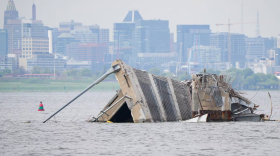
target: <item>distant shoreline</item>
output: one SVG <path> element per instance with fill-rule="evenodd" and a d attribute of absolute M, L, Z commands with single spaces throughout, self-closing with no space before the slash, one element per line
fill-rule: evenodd
<path fill-rule="evenodd" d="M 31 84 L 20 82 L 0 82 L 0 92 L 27 92 L 31 91 L 38 92 L 53 92 L 60 91 L 58 92 L 69 91 L 82 91 L 92 83 L 84 82 L 52 82 L 48 84 Z M 91 89 L 88 91 L 114 91 L 120 88 L 119 84 L 116 82 L 101 82 L 101 83 L 95 86 Z"/>

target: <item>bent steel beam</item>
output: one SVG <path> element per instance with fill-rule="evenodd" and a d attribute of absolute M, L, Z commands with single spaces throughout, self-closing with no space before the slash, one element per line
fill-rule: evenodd
<path fill-rule="evenodd" d="M 94 86 L 101 82 L 107 77 L 111 74 L 119 71 L 120 70 L 120 66 L 118 64 L 113 66 L 108 70 L 108 71 L 93 83 L 78 95 L 69 102 L 56 112 L 43 122 L 44 123 L 46 122 L 62 110 L 78 98 L 83 94 L 93 87 Z"/>
<path fill-rule="evenodd" d="M 126 95 L 124 96 L 120 99 L 117 101 L 112 105 L 105 110 L 103 111 L 101 111 L 100 115 L 97 116 L 99 117 L 93 118 L 95 119 L 89 122 L 92 122 L 98 121 L 98 119 L 104 114 L 106 114 L 106 112 L 116 105 L 122 100 L 125 98 L 127 98 L 131 100 L 132 100 L 132 98 Z"/>

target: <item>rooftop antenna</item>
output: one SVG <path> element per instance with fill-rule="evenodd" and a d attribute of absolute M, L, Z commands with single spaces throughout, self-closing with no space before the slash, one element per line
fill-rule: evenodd
<path fill-rule="evenodd" d="M 259 12 L 257 10 L 257 18 L 256 31 L 256 37 L 259 37 L 260 35 L 260 29 L 259 16 Z"/>

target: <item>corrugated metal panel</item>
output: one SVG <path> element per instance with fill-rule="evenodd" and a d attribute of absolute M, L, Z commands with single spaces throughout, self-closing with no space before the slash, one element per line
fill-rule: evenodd
<path fill-rule="evenodd" d="M 169 86 L 168 85 L 167 79 L 164 77 L 157 76 L 153 75 L 154 80 L 156 84 L 164 109 L 166 113 L 166 117 L 167 121 L 178 121 L 176 114 L 177 114 L 176 111 L 172 97 Z"/>
<path fill-rule="evenodd" d="M 172 83 L 176 97 L 180 111 L 182 119 L 184 120 L 191 119 L 192 117 L 192 109 L 191 96 L 189 90 L 189 88 L 187 86 L 180 82 L 175 80 L 172 80 Z"/>
<path fill-rule="evenodd" d="M 147 72 L 142 71 L 135 69 L 134 70 L 134 71 L 137 77 L 143 93 L 144 95 L 153 119 L 154 122 L 161 122 L 162 120 L 159 109 L 159 106 L 153 89 Z"/>

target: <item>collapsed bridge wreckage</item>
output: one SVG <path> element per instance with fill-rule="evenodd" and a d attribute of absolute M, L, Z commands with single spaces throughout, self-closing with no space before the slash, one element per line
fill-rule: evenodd
<path fill-rule="evenodd" d="M 182 121 L 191 122 L 226 121 L 261 121 L 268 119 L 264 118 L 264 114 L 255 114 L 254 112 L 258 106 L 240 94 L 243 94 L 234 90 L 231 85 L 230 78 L 224 75 L 220 75 L 210 74 L 205 71 L 201 74 L 194 74 L 191 80 L 184 81 L 180 81 L 167 77 L 159 76 L 148 73 L 148 72 L 135 69 L 120 60 L 117 60 L 112 63 L 112 67 L 102 76 L 73 99 L 42 123 L 46 122 L 66 107 L 91 88 L 104 80 L 108 76 L 114 73 L 121 88 L 117 92 L 101 111 L 97 116 L 87 121 L 90 122 L 132 122 L 136 123 L 151 122 L 163 122 Z"/>
<path fill-rule="evenodd" d="M 264 117 L 264 114 L 255 114 L 254 112 L 258 106 L 253 103 L 248 99 L 242 96 L 241 93 L 236 91 L 231 87 L 230 78 L 224 75 L 219 75 L 221 76 L 206 73 L 193 75 L 191 80 L 185 81 L 180 81 L 167 77 L 159 76 L 148 73 L 148 72 L 135 69 L 120 60 L 116 60 L 111 66 L 119 66 L 120 70 L 114 73 L 117 79 L 120 87 L 116 94 L 103 109 L 96 118 L 89 120 L 89 122 L 105 122 L 109 121 L 114 122 L 133 122 L 137 123 L 146 122 L 163 122 L 188 120 L 207 113 L 207 121 L 262 121 Z"/>

